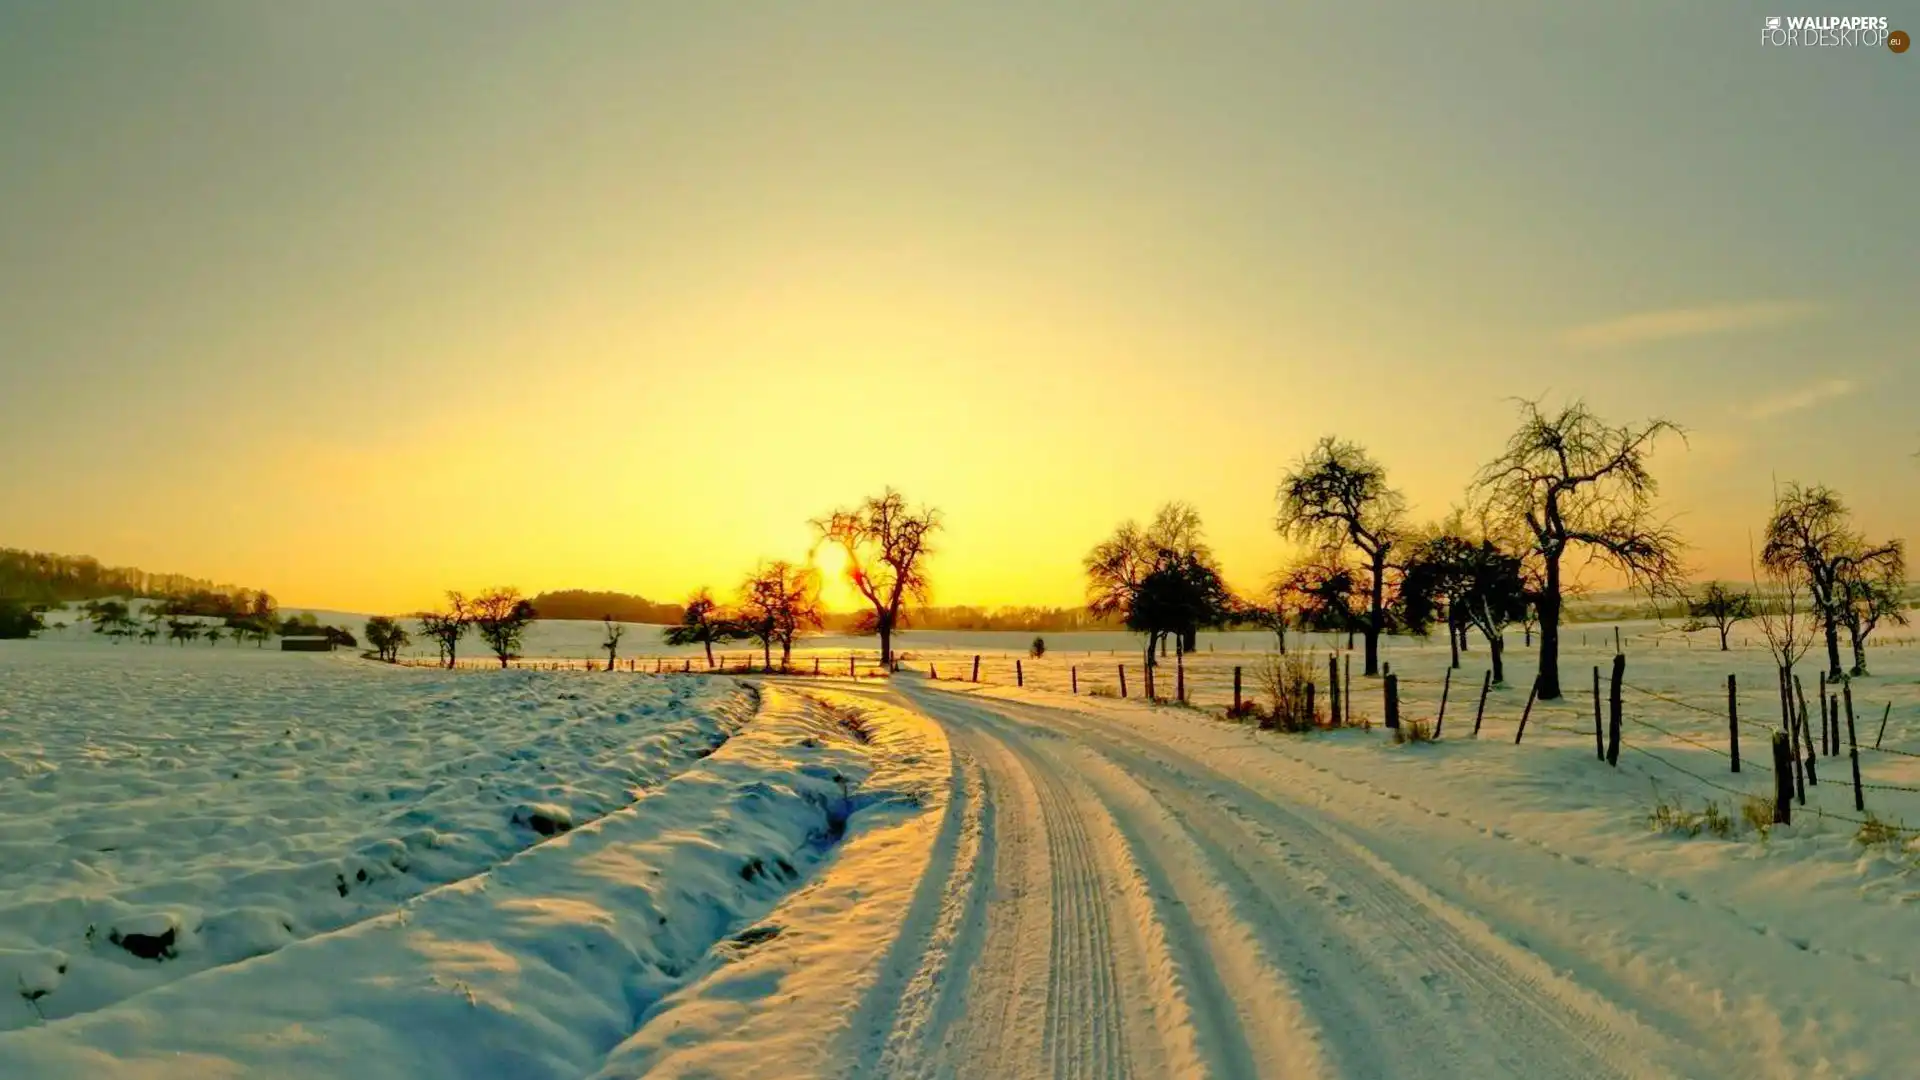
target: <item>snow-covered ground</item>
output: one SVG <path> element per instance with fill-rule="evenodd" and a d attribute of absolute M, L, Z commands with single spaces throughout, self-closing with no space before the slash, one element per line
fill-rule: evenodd
<path fill-rule="evenodd" d="M 1130 638 L 1061 635 L 1015 688 L 991 664 L 977 685 L 946 665 L 976 651 L 1011 665 L 977 636 L 909 639 L 910 667 L 891 681 L 398 669 L 344 656 L 58 640 L 0 644 L 0 978 L 2 1076 L 1024 1077 L 1911 1077 L 1920 1054 L 1920 918 L 1911 833 L 1862 844 L 1847 755 L 1820 754 L 1793 826 L 1758 829 L 1741 818 L 1744 799 L 1772 791 L 1765 740 L 1779 714 L 1764 648 L 1718 649 L 1648 624 L 1626 626 L 1625 750 L 1617 769 L 1595 760 L 1590 670 L 1613 654 L 1611 627 L 1570 628 L 1564 701 L 1536 703 L 1516 746 L 1535 657 L 1517 638 L 1473 738 L 1484 652 L 1469 652 L 1451 684 L 1441 742 L 1398 746 L 1379 728 L 1285 736 L 1225 721 L 1219 711 L 1073 693 L 1044 674 L 1108 643 L 1137 664 Z M 1919 826 L 1920 647 L 1888 637 L 1852 688 L 1869 812 Z M 1388 643 L 1408 719 L 1436 714 L 1448 658 L 1443 641 Z M 1218 638 L 1189 659 L 1196 686 L 1257 660 L 1265 640 Z M 1725 835 L 1653 827 L 1657 800 L 1700 814 L 1709 798 L 1731 818 Z M 1725 678 L 1738 675 L 1744 766 L 1731 772 Z M 1355 712 L 1379 718 L 1380 682 L 1354 674 Z M 536 815 L 576 826 L 551 838 L 528 826 Z"/>

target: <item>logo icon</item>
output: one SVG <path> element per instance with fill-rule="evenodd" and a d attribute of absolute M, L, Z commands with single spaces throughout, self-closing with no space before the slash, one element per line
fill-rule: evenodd
<path fill-rule="evenodd" d="M 1776 31 L 1782 29 L 1782 17 L 1765 17 L 1765 29 L 1769 31 Z"/>
<path fill-rule="evenodd" d="M 1911 43 L 1910 35 L 1905 30 L 1897 30 L 1891 32 L 1887 37 L 1888 48 L 1895 54 L 1901 54 L 1907 51 Z"/>

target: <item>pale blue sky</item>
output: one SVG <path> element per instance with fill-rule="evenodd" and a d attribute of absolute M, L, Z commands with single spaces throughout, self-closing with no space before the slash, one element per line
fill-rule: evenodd
<path fill-rule="evenodd" d="M 1762 15 L 1863 12 L 1734 4 L 1103 4 L 24 3 L 0 0 L 0 448 L 0 541 L 257 583 L 298 602 L 394 607 L 490 581 L 631 588 L 665 597 L 804 546 L 804 518 L 888 481 L 949 511 L 944 600 L 1074 603 L 1079 556 L 1112 522 L 1178 496 L 1198 503 L 1235 578 L 1252 581 L 1285 555 L 1268 527 L 1279 469 L 1327 431 L 1366 442 L 1426 513 L 1441 513 L 1508 427 L 1511 395 L 1583 395 L 1608 417 L 1672 416 L 1696 432 L 1692 452 L 1661 455 L 1670 500 L 1707 573 L 1739 573 L 1774 476 L 1838 485 L 1876 533 L 1920 534 L 1920 139 L 1920 51 L 1762 48 Z M 448 535 L 448 517 L 504 489 L 525 520 Z M 898 392 L 912 407 L 875 447 L 868 423 Z M 1868 10 L 1920 32 L 1920 2 Z M 292 550 L 289 535 L 342 536 L 339 551 Z"/>

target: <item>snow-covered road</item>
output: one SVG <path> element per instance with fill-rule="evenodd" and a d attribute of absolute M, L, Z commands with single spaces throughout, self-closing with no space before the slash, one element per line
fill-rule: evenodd
<path fill-rule="evenodd" d="M 1453 903 L 1381 854 L 1373 839 L 1324 807 L 1334 780 L 1303 764 L 1286 792 L 1254 787 L 1228 763 L 1205 760 L 1139 729 L 1071 710 L 902 682 L 889 692 L 945 727 L 959 773 L 945 870 L 921 885 L 939 898 L 905 928 L 911 959 L 874 987 L 865 1047 L 847 1057 L 856 1072 L 887 1077 L 1624 1077 L 1734 1075 L 1725 1057 L 1701 1049 L 1700 1033 L 1656 1031 L 1602 986 L 1582 984 L 1468 907 Z M 1435 841 L 1509 845 L 1464 826 Z M 1342 784 L 1339 799 L 1365 798 Z"/>

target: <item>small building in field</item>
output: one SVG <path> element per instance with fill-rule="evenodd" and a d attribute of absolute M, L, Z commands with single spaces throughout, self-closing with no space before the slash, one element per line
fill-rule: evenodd
<path fill-rule="evenodd" d="M 334 650 L 334 643 L 331 638 L 321 635 L 282 636 L 281 641 L 281 651 L 328 652 Z"/>

